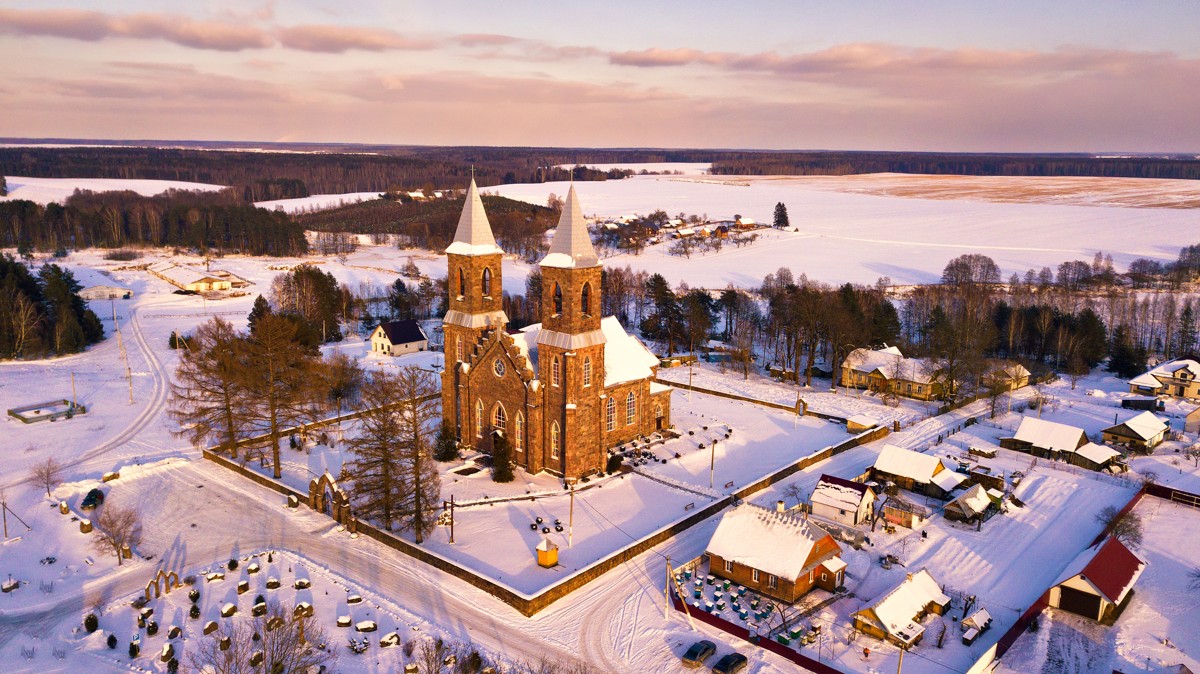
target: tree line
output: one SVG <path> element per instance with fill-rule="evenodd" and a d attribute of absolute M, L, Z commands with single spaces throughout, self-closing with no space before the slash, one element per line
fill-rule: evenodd
<path fill-rule="evenodd" d="M 44 264 L 35 275 L 25 264 L 8 254 L 0 254 L 0 359 L 33 358 L 74 353 L 104 339 L 104 329 L 99 319 L 79 296 L 81 287 L 70 271 L 53 264 Z"/>
<path fill-rule="evenodd" d="M 284 256 L 304 255 L 309 248 L 302 227 L 280 212 L 270 211 L 245 204 L 232 191 L 202 192 L 170 190 L 159 195 L 147 197 L 130 191 L 104 192 L 77 191 L 62 204 L 52 203 L 44 206 L 25 200 L 0 201 L 0 247 L 15 247 L 24 255 L 36 250 L 63 253 L 68 249 L 139 247 L 181 247 L 204 253 L 241 253 L 255 255 Z"/>

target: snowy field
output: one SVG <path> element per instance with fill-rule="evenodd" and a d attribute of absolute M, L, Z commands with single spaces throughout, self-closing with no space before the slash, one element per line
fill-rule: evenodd
<path fill-rule="evenodd" d="M 0 197 L 0 201 L 9 200 L 28 200 L 44 205 L 50 203 L 62 203 L 77 189 L 100 192 L 107 191 L 133 191 L 144 196 L 151 196 L 159 194 L 170 189 L 202 191 L 215 191 L 225 188 L 219 185 L 178 181 L 130 179 L 39 178 L 35 177 L 6 176 L 8 195 Z"/>
<path fill-rule="evenodd" d="M 270 210 L 282 210 L 290 214 L 318 211 L 341 207 L 346 205 L 379 199 L 380 192 L 359 192 L 355 193 L 320 195 L 312 195 L 308 197 L 255 202 L 256 206 Z"/>
<path fill-rule="evenodd" d="M 669 162 L 645 162 L 637 163 L 585 164 L 589 168 L 604 171 L 616 169 L 623 169 L 661 173 L 672 172 L 678 172 L 684 175 L 707 175 L 711 168 L 711 163 Z M 556 168 L 572 169 L 576 164 L 564 164 L 556 166 Z"/>
<path fill-rule="evenodd" d="M 688 177 L 640 176 L 618 181 L 576 183 L 584 214 L 611 218 L 630 213 L 648 214 L 660 208 L 673 215 L 680 212 L 703 215 L 711 219 L 732 219 L 736 213 L 770 224 L 776 202 L 786 203 L 794 232 L 761 231 L 758 242 L 739 249 L 727 244 L 721 251 L 689 259 L 667 255 L 667 245 L 651 246 L 640 255 L 617 255 L 605 263 L 661 273 L 674 285 L 684 280 L 693 287 L 758 286 L 765 274 L 784 266 L 819 281 L 873 283 L 884 275 L 899 284 L 937 282 L 946 263 L 961 254 L 980 253 L 992 257 L 1006 276 L 1075 259 L 1090 260 L 1097 250 L 1112 254 L 1118 270 L 1140 256 L 1164 261 L 1176 259 L 1180 248 L 1194 240 L 1198 218 L 1194 209 L 1028 203 L 989 202 L 962 191 L 953 197 L 919 198 L 866 193 L 875 180 L 886 185 L 894 176 L 886 175 L 850 179 L 818 177 Z M 549 193 L 566 193 L 567 183 L 505 185 L 488 189 L 504 196 L 544 205 Z M 1195 198 L 1200 187 L 1192 181 L 1144 181 L 1162 193 L 1177 194 L 1187 187 Z M 853 182 L 856 192 L 846 191 L 846 183 Z"/>

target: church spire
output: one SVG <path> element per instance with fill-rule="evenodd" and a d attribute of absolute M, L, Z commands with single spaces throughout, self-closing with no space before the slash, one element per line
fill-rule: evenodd
<path fill-rule="evenodd" d="M 473 175 L 468 188 L 464 205 L 453 240 L 445 252 L 463 255 L 478 255 L 504 252 L 497 245 L 484 209 Z"/>
<path fill-rule="evenodd" d="M 590 267 L 599 265 L 599 260 L 592 244 L 574 187 L 573 182 L 567 196 L 560 219 L 547 256 L 541 261 L 540 266 L 569 268 Z"/>

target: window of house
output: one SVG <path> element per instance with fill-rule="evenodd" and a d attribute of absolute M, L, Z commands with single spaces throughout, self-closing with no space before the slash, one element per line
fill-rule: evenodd
<path fill-rule="evenodd" d="M 493 428 L 500 430 L 506 430 L 507 426 L 507 415 L 502 403 L 497 402 L 493 415 Z"/>
<path fill-rule="evenodd" d="M 778 589 L 778 580 L 776 576 L 768 574 L 768 589 Z"/>
<path fill-rule="evenodd" d="M 484 419 L 483 404 L 481 400 L 478 400 L 476 407 L 476 434 L 477 438 L 482 438 L 483 434 Z"/>
<path fill-rule="evenodd" d="M 724 560 L 724 569 L 726 573 L 732 573 L 734 564 L 731 560 Z"/>
<path fill-rule="evenodd" d="M 581 292 L 581 309 L 583 315 L 591 315 L 590 298 L 590 283 L 585 283 Z"/>
<path fill-rule="evenodd" d="M 485 267 L 482 274 L 482 294 L 485 296 L 491 296 L 491 280 L 492 276 L 489 268 Z"/>
<path fill-rule="evenodd" d="M 760 583 L 760 571 L 755 568 L 752 572 L 752 581 L 756 583 Z"/>
<path fill-rule="evenodd" d="M 634 393 L 630 392 L 627 397 L 626 402 L 626 425 L 633 425 L 636 418 L 636 397 Z"/>
<path fill-rule="evenodd" d="M 585 357 L 583 365 L 582 384 L 585 387 L 590 387 L 592 379 L 592 362 L 590 357 Z"/>
<path fill-rule="evenodd" d="M 918 386 L 917 388 L 917 392 L 918 394 L 923 393 L 923 386 Z"/>
<path fill-rule="evenodd" d="M 560 451 L 560 429 L 557 421 L 552 423 L 550 432 L 551 440 L 551 459 L 558 459 Z"/>
<path fill-rule="evenodd" d="M 558 358 L 554 357 L 551 362 L 551 384 L 556 387 L 560 385 L 560 362 Z"/>
<path fill-rule="evenodd" d="M 513 445 L 517 452 L 522 452 L 524 444 L 524 423 L 523 414 L 518 413 L 514 421 Z"/>
<path fill-rule="evenodd" d="M 827 581 L 827 575 L 824 571 L 821 575 L 821 581 L 823 582 Z"/>
<path fill-rule="evenodd" d="M 554 311 L 554 315 L 562 315 L 563 299 L 561 287 L 556 282 L 555 286 L 553 299 Z"/>
<path fill-rule="evenodd" d="M 614 431 L 616 423 L 615 414 L 615 399 L 610 396 L 607 401 L 605 408 L 606 430 L 610 432 Z"/>

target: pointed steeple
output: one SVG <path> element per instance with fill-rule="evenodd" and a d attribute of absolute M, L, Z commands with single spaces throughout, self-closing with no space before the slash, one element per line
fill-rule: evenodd
<path fill-rule="evenodd" d="M 473 175 L 467 192 L 463 210 L 456 229 L 452 243 L 445 252 L 463 255 L 477 255 L 503 252 L 497 245 L 488 220 Z"/>
<path fill-rule="evenodd" d="M 540 263 L 541 266 L 568 268 L 590 267 L 599 265 L 599 260 L 592 244 L 574 187 L 572 183 L 565 201 L 562 213 L 548 253 Z"/>

